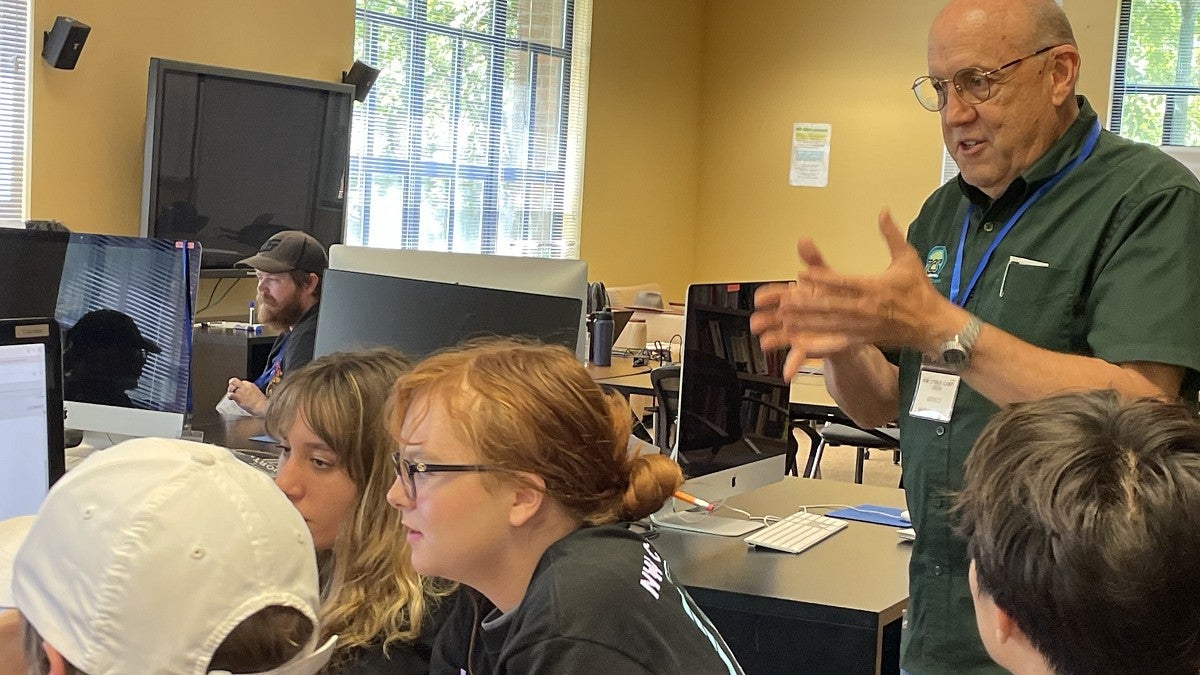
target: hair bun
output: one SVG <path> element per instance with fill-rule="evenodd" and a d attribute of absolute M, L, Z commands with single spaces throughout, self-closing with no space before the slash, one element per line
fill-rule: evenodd
<path fill-rule="evenodd" d="M 623 516 L 625 520 L 639 520 L 659 510 L 670 496 L 682 485 L 683 479 L 678 464 L 661 454 L 632 456 L 629 463 L 629 482 L 622 500 Z"/>

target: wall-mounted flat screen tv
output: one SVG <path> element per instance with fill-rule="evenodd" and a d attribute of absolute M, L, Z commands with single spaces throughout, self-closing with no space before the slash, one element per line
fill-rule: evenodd
<path fill-rule="evenodd" d="M 149 67 L 141 224 L 142 236 L 201 242 L 204 271 L 232 270 L 235 262 L 254 253 L 273 234 L 284 229 L 305 230 L 327 246 L 342 241 L 345 217 L 345 195 L 354 87 L 349 85 L 152 58 Z"/>

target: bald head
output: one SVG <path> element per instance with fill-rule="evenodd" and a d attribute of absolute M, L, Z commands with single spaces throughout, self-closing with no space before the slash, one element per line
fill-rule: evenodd
<path fill-rule="evenodd" d="M 973 32 L 981 36 L 990 36 L 994 39 L 1023 51 L 1032 51 L 1050 45 L 1069 44 L 1077 47 L 1072 29 L 1065 13 L 1054 0 L 951 0 L 943 8 L 935 20 L 930 32 L 930 41 L 954 33 Z"/>
<path fill-rule="evenodd" d="M 950 0 L 931 24 L 928 46 L 928 76 L 946 83 L 962 72 L 986 75 L 985 92 L 964 98 L 959 83 L 950 89 L 939 112 L 945 145 L 958 165 L 963 179 L 993 199 L 999 198 L 1017 176 L 1034 164 L 1068 129 L 1081 110 L 1075 96 L 1080 60 L 1070 25 L 1062 11 L 1052 0 Z"/>

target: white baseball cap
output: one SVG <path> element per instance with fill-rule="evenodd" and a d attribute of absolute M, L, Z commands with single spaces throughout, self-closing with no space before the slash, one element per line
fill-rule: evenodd
<path fill-rule="evenodd" d="M 304 520 L 269 478 L 218 446 L 149 437 L 128 441 L 94 454 L 70 471 L 50 490 L 16 554 L 12 568 L 12 600 L 40 635 L 72 664 L 90 674 L 207 674 L 212 655 L 234 628 L 258 610 L 277 605 L 295 608 L 314 622 L 314 636 L 293 662 L 269 672 L 305 675 L 318 671 L 331 656 L 335 638 L 317 648 L 319 593 L 313 542 Z"/>
<path fill-rule="evenodd" d="M 14 607 L 11 588 L 11 573 L 13 563 L 17 550 L 20 546 L 34 519 L 32 515 L 13 517 L 0 522 L 0 610 Z"/>

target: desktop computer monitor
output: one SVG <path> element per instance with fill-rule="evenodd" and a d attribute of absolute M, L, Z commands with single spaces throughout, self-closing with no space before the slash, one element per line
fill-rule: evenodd
<path fill-rule="evenodd" d="M 383 345 L 392 346 L 408 356 L 417 359 L 472 338 L 495 335 L 532 338 L 547 344 L 561 344 L 573 350 L 577 344 L 580 300 L 457 284 L 328 269 L 325 276 L 314 352 L 316 356 Z"/>
<path fill-rule="evenodd" d="M 35 513 L 50 487 L 64 472 L 60 333 L 57 324 L 50 318 L 28 318 L 24 319 L 0 319 L 0 464 L 5 468 L 0 473 L 0 521 L 13 517 Z"/>
<path fill-rule="evenodd" d="M 63 330 L 63 372 L 67 428 L 110 435 L 107 439 L 93 437 L 92 444 L 102 447 L 116 441 L 111 435 L 180 437 L 189 404 L 189 376 L 193 312 L 200 269 L 201 248 L 192 242 L 102 235 L 71 234 L 57 304 L 56 317 Z"/>
<path fill-rule="evenodd" d="M 452 284 L 579 300 L 573 346 L 579 359 L 585 361 L 587 277 L 587 263 L 580 260 L 569 260 L 348 246 L 339 244 L 329 247 L 329 269 Z M 322 340 L 318 327 L 318 349 Z M 321 313 L 325 311 L 327 303 L 322 302 Z"/>
<path fill-rule="evenodd" d="M 0 318 L 43 317 L 53 316 L 68 243 L 69 234 L 65 232 L 42 231 L 0 228 Z"/>
<path fill-rule="evenodd" d="M 710 502 L 718 502 L 736 494 L 782 480 L 787 452 L 795 447 L 789 413 L 790 385 L 782 378 L 784 351 L 764 351 L 749 326 L 755 290 L 766 282 L 694 284 L 687 289 L 675 443 L 672 453 L 681 464 L 686 480 L 683 491 Z M 748 521 L 674 512 L 671 503 L 653 519 L 659 525 L 720 534 L 741 535 L 762 525 Z"/>

